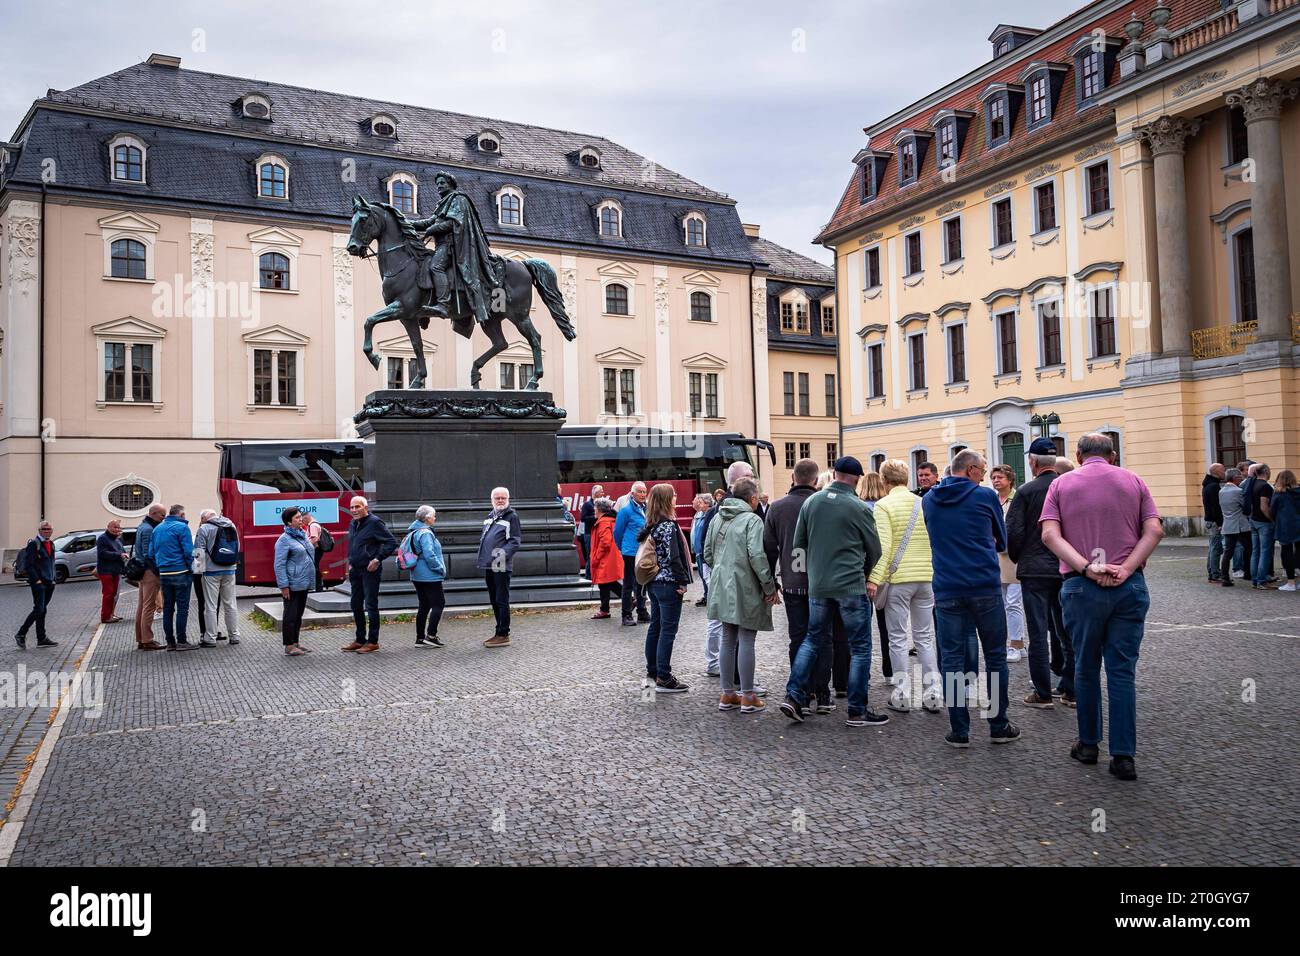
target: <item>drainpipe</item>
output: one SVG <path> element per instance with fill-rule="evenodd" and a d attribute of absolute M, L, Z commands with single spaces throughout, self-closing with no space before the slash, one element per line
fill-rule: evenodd
<path fill-rule="evenodd" d="M 754 310 L 753 281 L 757 271 L 752 261 L 749 276 L 750 280 L 747 297 L 749 304 L 749 322 L 751 345 L 751 366 L 752 404 L 755 426 L 755 433 L 752 437 L 758 440 L 759 436 L 760 424 L 758 418 L 757 393 L 757 365 L 754 329 L 755 315 Z M 761 489 L 761 457 L 758 446 L 755 446 L 755 475 L 759 480 Z M 764 333 L 766 336 L 766 316 L 764 316 Z"/>
<path fill-rule="evenodd" d="M 40 284 L 38 306 L 38 436 L 40 442 L 39 465 L 39 499 L 40 521 L 46 520 L 46 445 L 44 437 L 45 327 L 46 249 L 47 187 L 43 181 L 41 188 L 41 217 L 39 231 L 39 256 Z"/>

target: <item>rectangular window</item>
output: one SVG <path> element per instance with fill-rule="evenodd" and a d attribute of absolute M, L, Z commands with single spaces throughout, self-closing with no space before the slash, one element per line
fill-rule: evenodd
<path fill-rule="evenodd" d="M 1030 88 L 1031 116 L 1031 125 L 1038 125 L 1050 119 L 1050 83 L 1047 75 L 1042 75 L 1031 81 Z"/>
<path fill-rule="evenodd" d="M 868 347 L 869 392 L 868 398 L 879 398 L 884 395 L 883 378 L 883 344 L 875 344 Z"/>
<path fill-rule="evenodd" d="M 781 319 L 780 322 L 782 332 L 794 332 L 794 321 L 793 304 L 789 302 L 783 302 L 780 306 Z"/>
<path fill-rule="evenodd" d="M 1087 168 L 1088 196 L 1088 215 L 1093 215 L 1111 210 L 1109 171 L 1109 162 L 1103 162 Z"/>
<path fill-rule="evenodd" d="M 704 408 L 705 416 L 709 418 L 720 418 L 719 401 L 719 376 L 715 373 L 705 373 L 704 377 L 705 393 Z"/>
<path fill-rule="evenodd" d="M 256 349 L 254 353 L 253 388 L 253 404 L 258 405 L 270 405 L 272 401 L 272 350 Z"/>
<path fill-rule="evenodd" d="M 910 364 L 910 390 L 918 390 L 926 388 L 924 334 L 915 334 L 908 337 L 908 344 Z"/>
<path fill-rule="evenodd" d="M 499 387 L 503 390 L 511 390 L 515 389 L 515 367 L 514 363 L 502 362 L 499 367 Z"/>
<path fill-rule="evenodd" d="M 810 416 L 809 373 L 798 372 L 799 416 Z"/>
<path fill-rule="evenodd" d="M 1253 322 L 1257 320 L 1255 264 L 1253 253 L 1253 229 L 1247 229 L 1238 233 L 1235 238 L 1238 306 L 1237 322 Z"/>
<path fill-rule="evenodd" d="M 620 369 L 619 374 L 620 387 L 619 398 L 624 415 L 632 415 L 636 413 L 635 392 L 635 369 Z"/>
<path fill-rule="evenodd" d="M 940 124 L 939 139 L 940 150 L 939 159 L 941 168 L 955 163 L 957 159 L 955 136 L 955 119 Z"/>
<path fill-rule="evenodd" d="M 821 331 L 823 336 L 835 336 L 834 306 L 822 306 L 821 312 L 822 316 L 822 320 Z"/>
<path fill-rule="evenodd" d="M 1055 191 L 1054 182 L 1049 181 L 1034 187 L 1036 222 L 1036 231 L 1041 232 L 1053 229 L 1057 227 Z"/>
<path fill-rule="evenodd" d="M 833 374 L 825 374 L 825 391 L 826 411 L 825 413 L 827 417 L 836 417 L 838 413 L 836 398 L 836 376 Z"/>
<path fill-rule="evenodd" d="M 945 264 L 963 259 L 961 221 L 960 217 L 955 217 L 944 222 L 945 260 Z"/>
<path fill-rule="evenodd" d="M 796 451 L 796 447 L 794 442 L 786 442 L 784 446 L 785 466 L 790 469 L 794 468 L 797 460 Z"/>
<path fill-rule="evenodd" d="M 811 458 L 811 443 L 805 442 L 801 442 L 799 445 L 799 458 Z"/>
<path fill-rule="evenodd" d="M 1229 163 L 1233 166 L 1244 161 L 1249 155 L 1248 133 L 1244 117 L 1244 111 L 1240 109 L 1228 108 L 1228 141 Z"/>
<path fill-rule="evenodd" d="M 903 144 L 900 149 L 900 185 L 905 185 L 916 179 L 916 150 L 914 141 L 908 141 Z"/>
<path fill-rule="evenodd" d="M 1103 56 L 1101 52 L 1093 51 L 1083 56 L 1080 61 L 1081 79 L 1081 92 L 1083 101 L 1089 100 L 1098 94 L 1104 86 L 1104 78 L 1102 70 Z"/>
<path fill-rule="evenodd" d="M 105 366 L 105 400 L 111 402 L 119 402 L 126 401 L 126 358 L 127 346 L 123 343 L 105 342 L 104 346 Z"/>
<path fill-rule="evenodd" d="M 923 267 L 922 260 L 922 248 L 921 235 L 918 231 L 907 235 L 905 239 L 906 261 L 906 267 L 905 276 L 910 276 L 921 272 Z"/>
<path fill-rule="evenodd" d="M 988 109 L 990 146 L 995 146 L 1006 140 L 1008 134 L 1007 119 L 1007 101 L 1003 96 L 990 101 Z"/>
<path fill-rule="evenodd" d="M 136 344 L 131 347 L 132 363 L 132 401 L 153 402 L 153 345 Z"/>
<path fill-rule="evenodd" d="M 784 414 L 791 417 L 795 414 L 794 383 L 794 372 L 783 372 Z"/>
<path fill-rule="evenodd" d="M 1102 433 L 1111 439 L 1114 455 L 1113 464 L 1118 467 L 1121 466 L 1121 455 L 1120 436 L 1118 432 L 1112 431 L 1107 431 Z"/>
<path fill-rule="evenodd" d="M 296 387 L 297 353 L 289 350 L 281 350 L 276 354 L 278 403 L 283 406 L 296 406 Z"/>
<path fill-rule="evenodd" d="M 911 453 L 911 477 L 914 488 L 919 488 L 918 473 L 922 465 L 928 462 L 928 452 L 923 449 L 919 449 Z"/>
<path fill-rule="evenodd" d="M 808 307 L 806 303 L 798 302 L 795 305 L 795 332 L 802 334 L 808 334 L 810 330 L 809 325 L 809 318 Z"/>
<path fill-rule="evenodd" d="M 869 159 L 861 165 L 862 185 L 862 199 L 864 203 L 872 201 L 876 196 L 874 169 L 875 169 L 875 159 Z"/>
<path fill-rule="evenodd" d="M 1094 357 L 1103 357 L 1117 354 L 1115 319 L 1113 305 L 1113 288 L 1107 287 L 1092 291 L 1090 296 L 1092 317 Z"/>
<path fill-rule="evenodd" d="M 1037 309 L 1039 321 L 1042 350 L 1041 360 L 1043 366 L 1054 366 L 1063 363 L 1059 306 L 1055 300 L 1038 304 Z"/>
<path fill-rule="evenodd" d="M 603 406 L 605 414 L 617 414 L 618 410 L 617 404 L 616 385 L 617 370 L 610 368 L 603 368 Z"/>
<path fill-rule="evenodd" d="M 1013 311 L 999 314 L 996 318 L 999 348 L 999 374 L 1010 374 L 1019 372 L 1017 348 L 1017 331 L 1016 324 L 1017 314 Z"/>
<path fill-rule="evenodd" d="M 994 236 L 994 248 L 1014 242 L 1014 234 L 1012 224 L 1012 208 L 1011 199 L 1008 197 L 993 203 Z"/>
<path fill-rule="evenodd" d="M 831 467 L 838 458 L 838 445 L 834 442 L 828 442 L 826 445 L 827 455 L 827 459 L 826 463 L 828 468 Z"/>
<path fill-rule="evenodd" d="M 869 289 L 879 287 L 881 283 L 880 270 L 880 248 L 873 248 L 865 251 L 865 259 L 864 278 L 865 284 L 864 288 Z"/>
<path fill-rule="evenodd" d="M 949 327 L 947 331 L 950 378 L 950 384 L 963 383 L 967 381 L 965 359 L 965 344 L 964 337 L 965 325 L 958 324 Z"/>
<path fill-rule="evenodd" d="M 688 374 L 689 410 L 690 417 L 700 417 L 703 409 L 703 380 L 702 373 L 692 372 Z"/>

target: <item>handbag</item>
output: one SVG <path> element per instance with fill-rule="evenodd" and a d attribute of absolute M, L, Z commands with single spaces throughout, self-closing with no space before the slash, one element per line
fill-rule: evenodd
<path fill-rule="evenodd" d="M 634 561 L 634 571 L 637 583 L 643 586 L 649 584 L 658 574 L 659 566 L 655 543 L 652 535 L 648 534 L 638 547 Z"/>
<path fill-rule="evenodd" d="M 913 510 L 907 528 L 891 561 L 886 576 L 886 581 L 878 585 L 873 604 L 879 611 L 887 606 L 890 585 L 889 580 L 898 571 L 903 555 L 909 544 L 921 511 L 921 501 L 918 497 L 914 503 Z"/>

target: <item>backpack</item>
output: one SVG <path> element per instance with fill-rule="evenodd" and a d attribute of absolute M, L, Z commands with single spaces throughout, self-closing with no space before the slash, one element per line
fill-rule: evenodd
<path fill-rule="evenodd" d="M 643 586 L 648 584 L 655 579 L 660 569 L 653 533 L 648 533 L 645 539 L 639 544 L 634 561 L 634 571 L 637 583 Z"/>
<path fill-rule="evenodd" d="M 13 568 L 14 572 L 15 578 L 21 580 L 27 577 L 29 570 L 27 558 L 27 548 L 25 547 L 16 554 Z"/>
<path fill-rule="evenodd" d="M 420 558 L 419 552 L 415 550 L 413 538 L 419 529 L 415 529 L 405 536 L 398 548 L 397 555 L 397 563 L 400 570 L 413 570 L 419 562 Z"/>
<path fill-rule="evenodd" d="M 233 526 L 218 526 L 218 530 L 211 545 L 208 550 L 208 555 L 212 563 L 219 566 L 229 567 L 237 564 L 239 556 L 237 531 Z"/>
<path fill-rule="evenodd" d="M 332 535 L 328 529 L 322 526 L 316 547 L 323 554 L 329 553 L 335 548 L 335 541 Z"/>

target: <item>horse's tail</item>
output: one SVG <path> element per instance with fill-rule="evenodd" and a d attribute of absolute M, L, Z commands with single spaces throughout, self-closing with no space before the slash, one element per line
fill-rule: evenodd
<path fill-rule="evenodd" d="M 567 340 L 573 340 L 576 336 L 576 331 L 567 314 L 562 296 L 559 290 L 556 273 L 548 263 L 541 259 L 529 258 L 523 263 L 528 270 L 535 286 L 557 325 Z"/>

